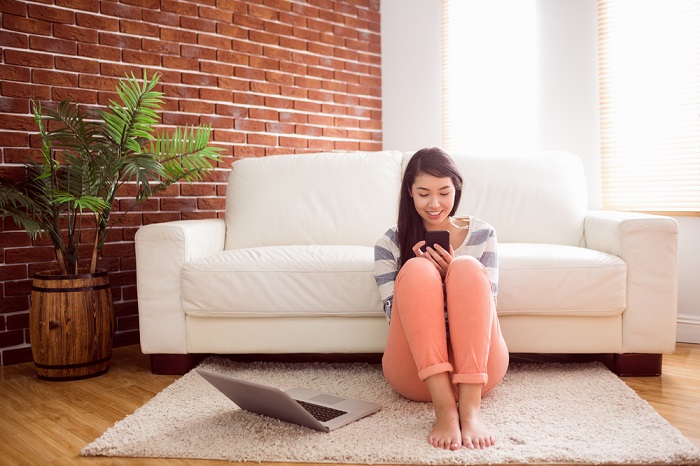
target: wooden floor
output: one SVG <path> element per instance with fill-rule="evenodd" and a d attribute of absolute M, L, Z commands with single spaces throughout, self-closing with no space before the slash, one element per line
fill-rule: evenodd
<path fill-rule="evenodd" d="M 48 382 L 37 379 L 32 364 L 24 364 L 0 368 L 0 465 L 38 465 L 45 464 L 64 465 L 87 464 L 147 465 L 224 464 L 219 461 L 206 461 L 159 459 L 85 458 L 79 456 L 80 449 L 98 437 L 115 423 L 134 411 L 179 377 L 152 375 L 149 370 L 148 358 L 141 354 L 138 346 L 115 348 L 111 370 L 105 375 L 87 380 L 67 382 Z M 624 378 L 625 382 L 647 401 L 665 418 L 700 447 L 700 345 L 679 344 L 676 353 L 664 357 L 664 373 L 661 377 L 643 378 Z"/>

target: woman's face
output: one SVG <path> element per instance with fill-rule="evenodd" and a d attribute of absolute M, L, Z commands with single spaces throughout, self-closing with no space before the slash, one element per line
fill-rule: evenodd
<path fill-rule="evenodd" d="M 449 215 L 454 205 L 456 191 L 453 183 L 451 177 L 440 178 L 426 174 L 419 174 L 415 179 L 411 189 L 411 196 L 413 199 L 416 210 L 423 220 L 424 227 L 427 231 L 432 230 L 448 229 L 449 224 Z"/>

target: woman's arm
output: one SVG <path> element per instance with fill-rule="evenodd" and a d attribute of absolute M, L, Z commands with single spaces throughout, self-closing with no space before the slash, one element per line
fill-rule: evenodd
<path fill-rule="evenodd" d="M 396 230 L 390 230 L 376 242 L 374 250 L 375 262 L 375 279 L 379 288 L 379 292 L 383 303 L 383 308 L 386 315 L 387 319 L 391 319 L 391 308 L 393 300 L 394 284 L 398 272 L 399 264 L 399 248 L 398 250 Z"/>

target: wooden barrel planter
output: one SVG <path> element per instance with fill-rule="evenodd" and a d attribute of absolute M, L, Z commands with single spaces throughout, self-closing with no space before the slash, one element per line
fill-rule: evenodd
<path fill-rule="evenodd" d="M 31 294 L 30 319 L 30 337 L 33 356 L 38 378 L 46 380 L 72 380 L 93 377 L 103 374 L 109 370 L 113 341 L 114 315 L 111 289 L 107 272 L 103 270 L 93 274 L 61 275 L 57 270 L 35 274 Z"/>

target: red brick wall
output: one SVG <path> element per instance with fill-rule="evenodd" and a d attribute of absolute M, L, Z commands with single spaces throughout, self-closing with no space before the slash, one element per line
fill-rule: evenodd
<path fill-rule="evenodd" d="M 125 215 L 112 232 L 100 264 L 111 272 L 117 324 L 114 345 L 137 343 L 138 327 L 133 236 L 140 225 L 171 220 L 221 216 L 224 206 L 226 171 L 234 157 L 335 150 L 381 150 L 380 0 L 188 0 L 1 0 L 0 9 L 0 172 L 11 175 L 22 167 L 18 164 L 37 149 L 36 131 L 30 113 L 30 99 L 43 100 L 45 107 L 68 97 L 86 105 L 105 105 L 114 95 L 115 82 L 127 72 L 140 76 L 143 70 L 162 73 L 162 90 L 167 95 L 162 116 L 163 125 L 212 124 L 214 144 L 223 148 L 227 157 L 213 177 L 205 182 L 180 185 Z M 0 223 L 0 354 L 2 366 L 31 360 L 28 332 L 29 297 L 33 273 L 49 267 L 54 252 L 46 240 L 32 241 L 8 219 Z M 128 198 L 118 201 L 122 210 L 129 204 Z"/>

